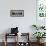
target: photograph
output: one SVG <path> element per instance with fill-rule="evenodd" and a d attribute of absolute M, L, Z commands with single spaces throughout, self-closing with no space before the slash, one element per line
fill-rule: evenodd
<path fill-rule="evenodd" d="M 13 17 L 24 17 L 24 10 L 10 10 L 10 16 Z"/>

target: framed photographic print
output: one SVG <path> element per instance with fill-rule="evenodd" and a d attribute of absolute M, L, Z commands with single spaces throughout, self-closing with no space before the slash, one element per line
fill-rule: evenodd
<path fill-rule="evenodd" d="M 10 16 L 13 17 L 24 17 L 24 10 L 11 10 L 10 12 Z"/>

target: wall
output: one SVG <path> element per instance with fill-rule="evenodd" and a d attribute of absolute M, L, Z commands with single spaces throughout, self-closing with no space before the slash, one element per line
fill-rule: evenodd
<path fill-rule="evenodd" d="M 0 0 L 0 34 L 3 34 L 4 32 L 11 32 L 9 30 L 7 31 L 6 30 L 12 27 L 14 27 L 18 26 L 19 28 L 19 32 L 30 32 L 30 34 L 33 35 L 31 33 L 34 31 L 32 31 L 30 26 L 33 24 L 36 24 L 36 0 Z M 22 10 L 23 8 L 24 12 L 24 17 L 10 17 L 10 11 L 11 9 L 20 10 Z"/>

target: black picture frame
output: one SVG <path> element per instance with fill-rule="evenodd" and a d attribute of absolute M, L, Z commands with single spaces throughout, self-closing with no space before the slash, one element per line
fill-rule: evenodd
<path fill-rule="evenodd" d="M 13 17 L 24 17 L 24 10 L 10 10 L 10 16 Z"/>

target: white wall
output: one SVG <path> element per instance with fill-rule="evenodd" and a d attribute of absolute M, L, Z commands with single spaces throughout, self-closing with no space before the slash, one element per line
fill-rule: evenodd
<path fill-rule="evenodd" d="M 22 32 L 30 32 L 30 35 L 32 31 L 30 27 L 32 24 L 36 24 L 36 0 L 0 0 L 0 33 L 1 35 L 4 31 L 5 33 L 5 30 L 9 28 L 18 26 L 19 27 L 19 31 Z M 24 12 L 24 17 L 10 17 L 10 11 L 11 9 L 20 10 L 22 10 L 23 8 Z M 7 30 L 7 32 L 8 32 L 8 31 Z"/>

